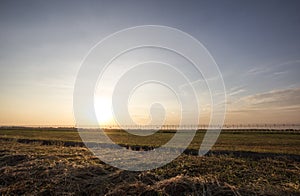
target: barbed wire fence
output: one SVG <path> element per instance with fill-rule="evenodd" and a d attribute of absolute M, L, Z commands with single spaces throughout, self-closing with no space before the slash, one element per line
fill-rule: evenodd
<path fill-rule="evenodd" d="M 123 129 L 127 130 L 131 129 L 138 130 L 149 130 L 153 129 L 162 130 L 176 130 L 180 129 L 185 130 L 200 130 L 198 131 L 204 130 L 202 131 L 217 129 L 221 129 L 224 131 L 268 131 L 272 132 L 281 131 L 300 132 L 300 124 L 226 124 L 222 126 L 220 125 L 211 125 L 209 126 L 205 124 L 199 125 L 180 125 L 182 126 L 176 125 L 169 124 L 165 125 L 122 125 L 122 127 L 121 127 L 117 125 L 100 125 L 100 128 L 107 129 Z"/>

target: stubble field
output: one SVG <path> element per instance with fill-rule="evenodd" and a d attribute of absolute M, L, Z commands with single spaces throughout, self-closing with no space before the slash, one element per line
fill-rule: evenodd
<path fill-rule="evenodd" d="M 211 152 L 203 157 L 191 155 L 198 148 L 204 133 L 200 131 L 189 147 L 190 150 L 162 168 L 140 172 L 124 171 L 107 165 L 94 156 L 83 144 L 75 129 L 44 129 L 29 129 L 0 129 L 0 193 L 4 195 L 90 195 L 300 195 L 300 133 L 241 132 L 223 132 Z M 150 146 L 155 147 L 160 144 L 153 143 L 154 139 L 146 137 L 141 141 L 139 137 L 130 137 L 121 130 L 109 130 L 108 135 L 114 141 L 124 146 Z M 162 131 L 154 135 L 163 144 L 175 133 Z"/>

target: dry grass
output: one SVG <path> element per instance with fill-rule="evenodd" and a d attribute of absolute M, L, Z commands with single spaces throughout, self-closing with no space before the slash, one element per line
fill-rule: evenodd
<path fill-rule="evenodd" d="M 292 157 L 278 156 L 270 158 L 264 157 L 236 157 L 232 155 L 214 155 L 203 157 L 183 155 L 164 167 L 149 171 L 139 172 L 134 172 L 124 171 L 108 166 L 96 158 L 84 147 L 66 147 L 59 145 L 41 145 L 39 142 L 27 144 L 11 141 L 0 140 L 0 193 L 4 195 L 18 195 L 22 194 L 29 195 L 204 195 L 267 195 L 299 195 L 300 161 Z"/>

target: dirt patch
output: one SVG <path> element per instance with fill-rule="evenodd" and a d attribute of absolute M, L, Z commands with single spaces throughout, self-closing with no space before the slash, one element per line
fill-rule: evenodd
<path fill-rule="evenodd" d="M 28 156 L 26 155 L 5 155 L 0 157 L 0 167 L 7 166 L 14 166 L 27 160 L 28 158 Z"/>

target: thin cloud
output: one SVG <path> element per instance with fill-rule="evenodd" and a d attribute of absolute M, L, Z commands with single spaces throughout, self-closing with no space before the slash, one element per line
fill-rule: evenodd
<path fill-rule="evenodd" d="M 267 92 L 257 94 L 244 97 L 241 98 L 237 101 L 231 106 L 231 111 L 242 111 L 247 112 L 245 111 L 262 110 L 287 110 L 285 109 L 291 110 L 291 109 L 300 111 L 300 88 L 292 88 L 288 89 L 285 89 L 275 90 Z"/>
<path fill-rule="evenodd" d="M 234 96 L 240 94 L 244 92 L 246 92 L 245 86 L 237 86 L 232 88 L 231 88 L 228 93 L 228 96 Z"/>
<path fill-rule="evenodd" d="M 288 71 L 279 71 L 274 73 L 273 74 L 273 75 L 278 76 L 283 75 L 288 73 Z"/>
<path fill-rule="evenodd" d="M 253 123 L 299 123 L 300 115 L 300 89 L 298 85 L 298 88 L 280 89 L 256 94 L 242 97 L 235 101 L 227 105 L 227 113 L 226 118 L 228 122 Z"/>
<path fill-rule="evenodd" d="M 202 78 L 197 80 L 195 80 L 189 83 L 185 83 L 179 86 L 179 89 L 182 89 L 188 86 L 193 85 L 191 86 L 196 85 L 203 84 L 203 83 L 205 84 L 209 82 L 210 81 L 215 81 L 220 80 L 220 77 L 219 76 L 215 76 L 215 77 L 208 78 L 206 79 Z"/>
<path fill-rule="evenodd" d="M 248 75 L 257 74 L 262 74 L 267 73 L 271 70 L 270 69 L 269 67 L 255 67 L 251 69 L 246 72 Z"/>
<path fill-rule="evenodd" d="M 269 64 L 259 65 L 254 67 L 250 69 L 246 72 L 246 75 L 250 75 L 265 74 L 271 74 L 275 75 L 284 74 L 288 72 L 286 71 L 276 71 L 279 69 L 283 67 L 284 66 L 299 64 L 300 62 L 300 60 L 289 60 L 291 61 L 287 61 L 279 63 L 273 64 Z"/>

